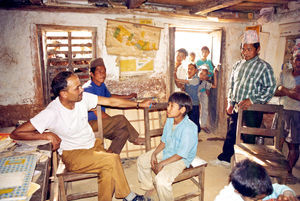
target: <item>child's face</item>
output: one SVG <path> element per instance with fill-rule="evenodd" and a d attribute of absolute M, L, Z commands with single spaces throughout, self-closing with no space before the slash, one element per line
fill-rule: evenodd
<path fill-rule="evenodd" d="M 190 79 L 196 74 L 198 70 L 192 65 L 188 65 L 188 78 Z"/>
<path fill-rule="evenodd" d="M 194 62 L 195 60 L 195 55 L 194 54 L 190 54 L 189 58 L 190 56 L 190 61 Z"/>
<path fill-rule="evenodd" d="M 208 71 L 206 70 L 201 69 L 199 73 L 199 79 L 202 80 L 207 80 L 208 76 L 206 75 L 208 75 Z"/>
<path fill-rule="evenodd" d="M 186 56 L 185 54 L 181 52 L 177 52 L 176 57 L 176 61 L 180 63 L 184 60 L 185 60 Z"/>
<path fill-rule="evenodd" d="M 182 113 L 180 109 L 179 104 L 178 104 L 174 102 L 168 102 L 167 113 L 167 117 L 170 118 L 174 118 L 178 117 L 182 115 Z"/>
<path fill-rule="evenodd" d="M 210 52 L 207 50 L 205 49 L 201 51 L 202 53 L 202 57 L 206 59 Z"/>

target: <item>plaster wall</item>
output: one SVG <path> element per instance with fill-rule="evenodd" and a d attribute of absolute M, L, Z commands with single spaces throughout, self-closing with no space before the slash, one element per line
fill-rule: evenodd
<path fill-rule="evenodd" d="M 186 19 L 168 18 L 153 14 L 112 14 L 90 13 L 55 12 L 37 11 L 7 10 L 0 10 L 0 25 L 1 29 L 0 36 L 0 71 L 1 75 L 0 84 L 0 110 L 1 114 L 0 123 L 0 127 L 7 126 L 15 123 L 16 119 L 28 119 L 44 107 L 43 102 L 43 98 L 41 76 L 38 51 L 36 27 L 37 24 L 46 24 L 70 26 L 88 26 L 97 28 L 97 56 L 103 57 L 107 68 L 107 83 L 111 86 L 110 90 L 114 93 L 125 94 L 138 91 L 141 97 L 157 96 L 162 99 L 166 100 L 166 83 L 169 78 L 167 73 L 169 68 L 169 34 L 168 29 L 169 25 L 182 25 L 199 28 L 208 26 L 218 29 L 222 29 L 226 32 L 225 49 L 225 58 L 223 66 L 226 77 L 229 72 L 228 70 L 237 59 L 239 55 L 239 41 L 236 40 L 237 36 L 241 35 L 246 24 L 238 23 L 225 23 L 211 22 L 192 19 Z M 159 49 L 154 60 L 154 71 L 144 76 L 128 80 L 119 80 L 119 70 L 116 66 L 116 56 L 108 55 L 105 46 L 105 39 L 106 19 L 124 18 L 151 18 L 154 22 L 154 26 L 162 27 Z M 219 87 L 226 87 L 226 79 Z"/>

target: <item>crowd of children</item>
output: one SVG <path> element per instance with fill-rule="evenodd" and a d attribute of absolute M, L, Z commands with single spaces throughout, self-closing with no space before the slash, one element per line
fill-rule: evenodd
<path fill-rule="evenodd" d="M 176 61 L 178 61 L 177 58 L 181 58 L 180 62 L 180 74 L 179 72 L 177 66 L 175 66 L 174 77 L 175 83 L 178 88 L 186 92 L 191 96 L 193 104 L 193 108 L 189 114 L 189 118 L 196 124 L 198 128 L 198 133 L 202 130 L 207 133 L 210 133 L 207 123 L 208 117 L 208 97 L 210 93 L 210 88 L 217 88 L 217 68 L 214 68 L 212 62 L 208 57 L 210 52 L 208 47 L 205 46 L 201 48 L 201 59 L 196 61 L 196 55 L 193 51 L 189 55 L 189 62 L 187 68 L 186 76 L 179 77 L 179 75 L 182 74 L 184 66 L 182 64 L 185 57 L 180 57 L 181 52 L 185 52 L 185 55 L 187 55 L 187 51 L 182 48 L 177 51 L 176 57 Z"/>

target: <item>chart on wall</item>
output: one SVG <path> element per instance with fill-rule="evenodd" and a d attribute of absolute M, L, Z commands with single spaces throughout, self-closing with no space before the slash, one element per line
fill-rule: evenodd
<path fill-rule="evenodd" d="M 146 57 L 154 57 L 159 47 L 160 36 L 161 28 L 153 26 L 140 24 L 137 23 L 127 22 L 116 20 L 107 19 L 106 35 L 106 39 L 105 44 L 107 49 L 107 53 L 112 55 L 123 56 Z"/>

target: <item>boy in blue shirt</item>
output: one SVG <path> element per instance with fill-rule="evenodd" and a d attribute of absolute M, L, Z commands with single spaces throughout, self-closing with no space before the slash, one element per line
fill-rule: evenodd
<path fill-rule="evenodd" d="M 178 87 L 179 85 L 181 89 L 185 89 L 183 90 L 188 93 L 192 100 L 192 105 L 193 103 L 192 109 L 188 114 L 189 118 L 196 124 L 198 128 L 198 132 L 200 132 L 201 131 L 199 119 L 200 114 L 199 111 L 199 105 L 198 90 L 200 82 L 200 80 L 198 76 L 197 75 L 198 70 L 195 64 L 190 63 L 188 66 L 188 79 L 177 79 L 176 70 L 174 75 L 175 79 L 175 84 L 176 82 Z"/>
<path fill-rule="evenodd" d="M 298 200 L 295 195 L 295 192 L 286 185 L 274 184 L 271 183 L 271 180 L 267 172 L 263 166 L 247 159 L 246 159 L 236 164 L 230 175 L 230 181 L 229 185 L 225 186 L 216 197 L 214 201 L 261 201 L 259 200 L 268 201 L 296 201 Z"/>
<path fill-rule="evenodd" d="M 172 184 L 174 180 L 185 168 L 189 167 L 196 155 L 197 150 L 198 138 L 197 126 L 190 120 L 186 114 L 192 109 L 192 101 L 189 95 L 184 92 L 175 92 L 169 97 L 167 111 L 167 117 L 160 143 L 156 149 L 145 153 L 140 156 L 137 161 L 138 175 L 138 179 L 141 184 L 141 188 L 147 191 L 145 196 L 150 196 L 154 189 L 153 180 L 151 170 L 153 170 L 156 174 L 154 179 L 155 181 L 157 193 L 160 201 L 170 201 L 174 200 L 172 188 Z"/>

